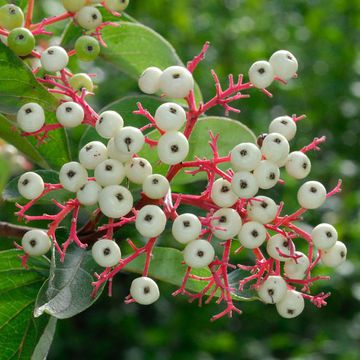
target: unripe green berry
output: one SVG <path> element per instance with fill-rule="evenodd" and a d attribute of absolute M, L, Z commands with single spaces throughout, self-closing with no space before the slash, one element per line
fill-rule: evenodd
<path fill-rule="evenodd" d="M 70 86 L 75 90 L 81 92 L 84 87 L 88 92 L 92 92 L 93 88 L 93 83 L 91 79 L 87 74 L 83 73 L 79 73 L 74 75 L 69 79 Z"/>
<path fill-rule="evenodd" d="M 100 46 L 98 41 L 94 38 L 90 36 L 85 35 L 80 37 L 79 37 L 75 43 L 75 46 L 76 54 L 79 60 L 84 61 L 92 61 L 96 59 L 100 52 Z"/>
<path fill-rule="evenodd" d="M 105 0 L 105 5 L 112 11 L 118 11 L 120 12 L 125 10 L 129 4 L 129 0 Z"/>
<path fill-rule="evenodd" d="M 24 15 L 22 11 L 19 7 L 12 4 L 7 4 L 1 7 L 0 8 L 0 26 L 8 30 L 12 30 L 16 28 L 21 27 L 23 24 L 24 19 Z"/>
<path fill-rule="evenodd" d="M 32 33 L 28 29 L 24 28 L 16 28 L 9 32 L 8 41 L 8 46 L 16 55 L 23 56 L 29 55 L 33 50 L 35 46 L 35 39 Z"/>

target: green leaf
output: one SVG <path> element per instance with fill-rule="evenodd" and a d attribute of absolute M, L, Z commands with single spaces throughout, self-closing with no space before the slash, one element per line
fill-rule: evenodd
<path fill-rule="evenodd" d="M 219 155 L 226 156 L 234 146 L 242 142 L 255 142 L 256 138 L 251 130 L 240 122 L 228 118 L 220 117 L 205 117 L 198 120 L 189 139 L 190 151 L 185 161 L 194 160 L 196 156 L 200 158 L 205 157 L 209 159 L 213 156 L 209 144 L 209 131 L 212 131 L 214 135 L 220 134 L 218 141 Z M 169 166 L 158 162 L 157 147 L 152 148 L 146 145 L 139 155 L 149 160 L 153 167 L 153 173 L 166 174 Z M 199 173 L 194 176 L 185 174 L 184 171 L 180 171 L 171 183 L 174 185 L 181 185 L 193 182 L 199 180 L 206 179 L 206 173 Z M 160 136 L 158 132 L 154 129 L 148 136 L 153 139 L 157 140 Z M 219 168 L 225 169 L 229 166 L 225 164 Z"/>
<path fill-rule="evenodd" d="M 4 190 L 2 194 L 3 199 L 10 202 L 16 202 L 23 203 L 28 200 L 26 200 L 22 197 L 18 191 L 18 186 L 17 188 L 18 181 L 21 175 L 11 180 L 7 185 Z M 57 200 L 57 201 L 61 202 L 70 198 L 70 193 L 65 190 L 56 190 L 43 197 L 38 203 L 49 203 L 53 199 Z M 45 183 L 55 184 L 59 183 L 59 175 L 57 172 L 50 170 L 37 170 L 36 173 L 40 175 L 43 179 Z"/>
<path fill-rule="evenodd" d="M 47 331 L 49 324 L 55 325 L 49 316 L 39 319 L 34 319 L 32 313 L 36 297 L 40 287 L 45 279 L 43 272 L 48 269 L 48 263 L 45 258 L 30 258 L 28 262 L 29 269 L 27 270 L 21 267 L 21 263 L 18 257 L 23 252 L 16 250 L 0 251 L 0 339 L 1 359 L 39 359 L 39 357 L 35 357 L 39 341 L 43 342 L 43 336 Z M 49 332 L 47 335 L 47 352 L 44 346 L 42 353 L 46 356 L 53 338 Z"/>
<path fill-rule="evenodd" d="M 183 258 L 182 252 L 176 249 L 161 247 L 156 247 L 153 251 L 153 256 L 150 267 L 149 276 L 155 279 L 175 285 L 180 286 L 187 268 L 186 264 L 182 264 Z M 145 254 L 143 254 L 137 258 L 125 267 L 125 271 L 133 272 L 141 274 L 144 268 L 145 260 Z M 232 293 L 232 299 L 239 301 L 252 301 L 257 299 L 252 292 L 241 293 L 243 292 Z M 204 282 L 192 279 L 190 279 L 187 283 L 186 289 L 193 292 L 200 292 L 204 287 Z M 206 277 L 211 275 L 210 269 L 206 268 L 198 269 L 192 271 L 195 275 Z M 218 292 L 216 296 L 220 295 Z"/>
<path fill-rule="evenodd" d="M 92 282 L 95 280 L 93 276 L 95 272 L 101 272 L 102 270 L 95 262 L 92 257 L 91 252 L 81 249 L 76 246 L 70 246 L 67 251 L 64 262 L 61 262 L 58 254 L 54 249 L 53 254 L 49 277 L 40 290 L 37 298 L 34 312 L 34 316 L 38 317 L 44 313 L 51 315 L 59 319 L 69 318 L 83 311 L 92 305 L 101 294 L 103 287 L 98 291 L 96 298 L 90 297 L 93 289 Z"/>
<path fill-rule="evenodd" d="M 56 122 L 55 111 L 59 101 L 41 85 L 36 80 L 30 69 L 25 65 L 23 61 L 10 50 L 7 46 L 0 42 L 0 112 L 8 114 L 15 114 L 22 105 L 29 102 L 35 102 L 41 105 L 44 109 L 47 123 L 52 123 Z M 38 162 L 40 166 L 45 166 L 57 169 L 64 163 L 70 161 L 69 152 L 67 143 L 66 132 L 62 129 L 50 132 L 46 146 L 43 144 L 36 148 L 37 140 L 33 137 L 27 137 L 22 144 L 20 136 L 17 132 L 11 129 L 13 124 L 10 120 L 6 121 L 1 116 L 0 136 L 13 145 L 18 147 L 20 151 L 27 155 L 27 151 L 30 150 L 29 157 Z M 47 162 L 44 164 L 43 158 Z"/>

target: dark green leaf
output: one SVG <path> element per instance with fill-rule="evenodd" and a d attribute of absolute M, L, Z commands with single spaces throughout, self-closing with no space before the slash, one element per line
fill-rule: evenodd
<path fill-rule="evenodd" d="M 41 258 L 29 259 L 29 269 L 27 270 L 21 267 L 21 263 L 18 257 L 23 252 L 16 250 L 7 250 L 0 252 L 0 339 L 1 359 L 30 359 L 35 354 L 35 350 L 39 341 L 47 331 L 48 324 L 53 323 L 49 316 L 39 319 L 34 319 L 32 314 L 35 301 L 38 292 L 41 285 L 45 279 L 43 273 L 48 267 L 48 263 L 45 258 Z M 49 332 L 47 342 L 47 350 L 48 352 L 52 339 Z M 43 346 L 43 354 L 46 354 L 46 348 Z"/>
<path fill-rule="evenodd" d="M 44 313 L 51 315 L 59 319 L 69 318 L 83 311 L 92 305 L 101 294 L 103 287 L 99 290 L 96 297 L 92 299 L 91 294 L 93 289 L 92 282 L 94 278 L 93 276 L 95 272 L 101 272 L 101 268 L 96 264 L 92 257 L 91 252 L 81 249 L 76 246 L 70 246 L 67 251 L 64 262 L 61 262 L 58 254 L 54 249 L 49 279 L 44 283 L 38 295 L 34 312 L 35 317 L 38 317 Z"/>

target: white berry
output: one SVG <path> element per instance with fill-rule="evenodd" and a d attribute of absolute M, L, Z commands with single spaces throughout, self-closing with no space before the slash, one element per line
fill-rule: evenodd
<path fill-rule="evenodd" d="M 295 76 L 298 69 L 298 64 L 297 60 L 293 54 L 288 51 L 284 50 L 279 50 L 272 54 L 269 61 L 273 68 L 275 75 L 284 80 L 289 80 Z"/>
<path fill-rule="evenodd" d="M 77 198 L 79 202 L 83 205 L 88 206 L 92 206 L 96 204 L 97 204 L 100 192 L 102 189 L 100 185 L 95 181 L 87 181 L 77 192 Z"/>
<path fill-rule="evenodd" d="M 41 176 L 34 172 L 27 172 L 20 176 L 20 177 L 18 181 L 18 190 L 21 195 L 22 196 L 27 199 L 30 200 L 36 199 L 37 197 L 41 195 L 44 190 L 44 182 Z"/>
<path fill-rule="evenodd" d="M 318 225 L 312 230 L 312 231 L 311 235 L 313 243 L 318 249 L 325 250 L 330 248 L 333 247 L 338 239 L 338 234 L 336 230 L 332 225 L 326 223 L 322 223 Z"/>
<path fill-rule="evenodd" d="M 296 257 L 297 256 L 301 256 L 294 259 L 290 259 L 284 262 L 284 270 L 287 277 L 293 279 L 302 280 L 306 276 L 310 263 L 308 257 L 304 254 L 300 252 L 295 252 Z"/>
<path fill-rule="evenodd" d="M 31 256 L 39 256 L 43 255 L 47 253 L 51 247 L 51 241 L 49 237 L 46 232 L 38 229 L 34 229 L 26 232 L 22 238 L 22 246 L 25 253 Z"/>
<path fill-rule="evenodd" d="M 325 188 L 320 182 L 316 181 L 308 181 L 301 186 L 298 191 L 297 196 L 298 201 L 301 206 L 306 209 L 314 209 L 318 208 L 325 202 L 327 193 Z"/>
<path fill-rule="evenodd" d="M 133 199 L 132 195 L 129 190 L 124 187 L 120 185 L 111 185 L 106 187 L 100 192 L 98 201 L 100 209 L 104 215 L 110 218 L 119 218 L 129 213 L 133 206 Z"/>
<path fill-rule="evenodd" d="M 190 267 L 195 268 L 202 268 L 208 266 L 214 259 L 215 255 L 215 251 L 213 247 L 209 242 L 205 240 L 200 239 L 198 240 L 194 240 L 188 243 L 183 251 L 185 264 Z"/>
<path fill-rule="evenodd" d="M 232 191 L 232 187 L 230 183 L 230 182 L 225 179 L 221 178 L 218 178 L 213 184 L 211 191 L 211 198 L 212 200 L 217 206 L 222 207 L 230 207 L 235 204 L 236 201 L 238 200 L 238 196 Z"/>
<path fill-rule="evenodd" d="M 87 30 L 91 30 L 97 28 L 102 22 L 102 16 L 99 10 L 95 7 L 89 6 L 85 6 L 78 11 L 75 17 L 76 20 L 80 26 Z"/>
<path fill-rule="evenodd" d="M 187 96 L 194 86 L 194 80 L 192 74 L 185 67 L 177 66 L 172 66 L 165 69 L 160 77 L 159 81 L 159 85 L 162 92 L 168 97 L 179 98 L 183 98 Z"/>
<path fill-rule="evenodd" d="M 270 133 L 264 139 L 261 146 L 261 150 L 262 154 L 266 157 L 266 159 L 275 163 L 289 154 L 290 147 L 288 142 L 286 138 L 282 135 L 278 133 Z"/>
<path fill-rule="evenodd" d="M 272 120 L 269 126 L 269 133 L 279 133 L 281 134 L 289 141 L 294 138 L 295 135 L 297 130 L 297 126 L 296 123 L 292 117 L 286 115 L 284 116 L 279 116 Z"/>
<path fill-rule="evenodd" d="M 94 172 L 94 176 L 97 182 L 102 186 L 116 185 L 120 184 L 123 180 L 125 176 L 125 169 L 122 163 L 116 160 L 112 159 L 108 159 L 97 165 Z"/>
<path fill-rule="evenodd" d="M 340 265 L 345 262 L 347 253 L 347 249 L 345 245 L 345 244 L 340 241 L 336 241 L 335 245 L 332 247 L 328 249 L 322 251 L 321 256 L 322 263 L 327 266 L 332 267 L 336 267 Z"/>
<path fill-rule="evenodd" d="M 45 114 L 43 108 L 39 104 L 35 103 L 27 103 L 20 108 L 17 114 L 17 123 L 20 128 L 24 131 L 29 133 L 38 131 L 42 128 L 45 122 Z"/>
<path fill-rule="evenodd" d="M 45 71 L 52 72 L 56 72 L 62 70 L 67 66 L 69 59 L 68 55 L 64 48 L 63 48 L 59 46 L 52 46 L 48 48 L 42 53 L 40 60 L 42 66 Z"/>
<path fill-rule="evenodd" d="M 218 210 L 213 214 L 213 218 L 211 222 L 212 232 L 218 239 L 222 240 L 226 240 L 230 239 L 234 237 L 238 234 L 240 230 L 242 225 L 242 221 L 239 214 L 234 209 L 228 208 L 223 208 Z"/>
<path fill-rule="evenodd" d="M 267 243 L 267 247 L 266 248 L 268 255 L 277 260 L 284 261 L 288 260 L 289 259 L 290 251 L 290 244 L 289 240 L 284 237 L 284 236 L 280 234 L 276 234 L 269 239 Z"/>
<path fill-rule="evenodd" d="M 132 182 L 136 184 L 142 184 L 147 177 L 152 174 L 152 167 L 149 161 L 143 158 L 138 157 L 140 158 L 133 158 L 126 163 L 125 165 L 125 169 L 126 177 Z"/>
<path fill-rule="evenodd" d="M 242 246 L 249 249 L 253 249 L 259 247 L 263 244 L 266 239 L 267 233 L 266 229 L 263 224 L 255 221 L 250 221 L 243 224 L 238 235 L 239 240 Z"/>
<path fill-rule="evenodd" d="M 251 173 L 247 171 L 240 171 L 235 173 L 232 179 L 231 184 L 231 188 L 232 190 L 238 197 L 243 198 L 250 198 L 256 195 L 259 189 L 259 188 L 256 177 Z"/>
<path fill-rule="evenodd" d="M 265 224 L 272 222 L 276 216 L 277 212 L 277 206 L 275 202 L 271 198 L 264 196 L 257 196 L 247 204 L 247 214 L 250 219 Z"/>
<path fill-rule="evenodd" d="M 107 239 L 101 239 L 96 241 L 92 249 L 92 256 L 97 264 L 103 267 L 111 267 L 117 265 L 121 259 L 121 253 L 120 249 L 118 245 L 115 241 Z"/>
<path fill-rule="evenodd" d="M 230 160 L 232 167 L 236 170 L 252 171 L 258 166 L 261 160 L 262 155 L 260 150 L 255 144 L 251 143 L 241 143 L 234 147 L 230 154 Z"/>
<path fill-rule="evenodd" d="M 166 225 L 166 217 L 163 211 L 160 207 L 153 205 L 146 205 L 138 211 L 136 218 L 135 225 L 136 228 L 141 235 L 148 238 L 158 237 L 164 230 Z"/>
<path fill-rule="evenodd" d="M 141 75 L 140 76 L 138 81 L 138 85 L 140 89 L 143 93 L 149 94 L 153 94 L 159 91 L 160 87 L 159 81 L 161 76 L 163 72 L 160 69 L 156 67 L 150 67 L 146 69 L 145 69 Z"/>
<path fill-rule="evenodd" d="M 112 138 L 116 134 L 117 130 L 123 127 L 124 123 L 123 119 L 120 114 L 114 111 L 109 110 L 104 112 L 100 114 L 95 126 L 96 130 L 101 137 L 108 139 Z"/>
<path fill-rule="evenodd" d="M 114 138 L 112 138 L 108 141 L 107 145 L 108 157 L 119 161 L 123 163 L 124 163 L 128 161 L 132 158 L 132 154 L 130 153 L 124 153 L 118 150 L 118 148 L 116 147 Z"/>
<path fill-rule="evenodd" d="M 300 293 L 294 290 L 287 290 L 286 294 L 285 295 L 281 300 L 281 301 L 276 304 L 276 308 L 280 316 L 284 317 L 285 318 L 292 318 L 296 317 L 301 314 L 304 309 L 305 305 L 304 299 Z"/>
<path fill-rule="evenodd" d="M 280 177 L 280 171 L 278 166 L 272 162 L 268 160 L 262 160 L 259 165 L 254 171 L 254 175 L 257 181 L 259 188 L 264 189 L 269 189 L 273 187 L 277 184 Z"/>
<path fill-rule="evenodd" d="M 311 164 L 310 160 L 307 156 L 307 155 L 300 151 L 294 151 L 289 154 L 285 165 L 286 170 L 288 174 L 296 179 L 302 179 L 308 176 L 311 170 Z"/>
<path fill-rule="evenodd" d="M 281 301 L 285 295 L 287 291 L 287 285 L 285 280 L 280 276 L 268 276 L 265 281 L 264 280 L 258 289 L 258 295 L 262 301 L 268 304 L 275 304 Z"/>
<path fill-rule="evenodd" d="M 173 165 L 177 164 L 181 162 L 185 159 L 188 154 L 189 150 L 189 143 L 187 139 L 181 132 L 172 131 L 168 132 L 161 136 L 158 142 L 157 150 L 159 158 L 162 162 L 168 165 Z"/>
<path fill-rule="evenodd" d="M 152 175 L 148 175 L 144 180 L 142 185 L 142 189 L 144 193 L 148 198 L 153 199 L 160 199 L 164 197 L 168 192 L 170 188 L 170 186 L 169 182 L 165 176 L 158 174 L 154 174 Z"/>
<path fill-rule="evenodd" d="M 139 304 L 144 305 L 149 305 L 157 301 L 160 295 L 158 286 L 155 281 L 148 277 L 143 276 L 133 280 L 130 289 L 130 294 L 133 299 Z"/>
<path fill-rule="evenodd" d="M 117 131 L 114 138 L 116 147 L 120 152 L 130 154 L 134 154 L 140 151 L 145 143 L 145 139 L 143 133 L 137 128 L 129 126 L 121 128 Z"/>
<path fill-rule="evenodd" d="M 70 162 L 63 165 L 60 170 L 59 175 L 59 180 L 65 189 L 72 192 L 77 192 L 88 180 L 88 175 L 86 169 L 80 163 L 76 162 Z"/>
<path fill-rule="evenodd" d="M 156 124 L 161 130 L 166 131 L 178 131 L 185 124 L 186 120 L 186 113 L 184 109 L 179 105 L 175 103 L 168 102 L 163 104 L 158 107 L 156 111 L 154 116 Z"/>
<path fill-rule="evenodd" d="M 57 108 L 56 112 L 56 116 L 59 123 L 64 127 L 68 128 L 72 128 L 80 125 L 82 122 L 84 118 L 84 111 L 82 107 L 78 104 L 74 102 L 69 101 L 62 104 Z"/>
<path fill-rule="evenodd" d="M 86 168 L 91 170 L 96 168 L 97 165 L 104 161 L 108 158 L 108 154 L 106 146 L 102 143 L 98 141 L 92 141 L 87 144 L 80 150 L 79 155 L 79 160 L 82 165 Z"/>
<path fill-rule="evenodd" d="M 196 215 L 189 213 L 185 213 L 178 216 L 174 221 L 172 227 L 172 234 L 175 239 L 179 242 L 183 244 L 189 243 L 189 242 L 197 239 L 200 235 L 202 227 L 201 223 L 199 219 Z"/>
<path fill-rule="evenodd" d="M 250 68 L 248 73 L 250 82 L 254 85 L 254 87 L 262 89 L 268 87 L 273 82 L 274 76 L 274 72 L 272 67 L 270 63 L 266 61 L 258 61 L 254 63 L 253 63 Z"/>

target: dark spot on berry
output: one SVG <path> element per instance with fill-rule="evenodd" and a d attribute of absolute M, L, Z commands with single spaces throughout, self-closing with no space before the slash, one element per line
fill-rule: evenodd
<path fill-rule="evenodd" d="M 239 151 L 241 152 L 239 152 L 241 156 L 246 156 L 248 154 L 247 150 L 243 149 L 241 150 Z"/>
<path fill-rule="evenodd" d="M 72 170 L 70 170 L 67 172 L 67 176 L 70 178 L 73 178 L 76 174 L 76 172 Z"/>
<path fill-rule="evenodd" d="M 65 108 L 66 112 L 71 112 L 72 110 L 72 108 L 71 107 L 67 107 Z"/>
<path fill-rule="evenodd" d="M 95 14 L 91 14 L 93 15 L 91 16 L 93 20 L 97 20 L 98 17 L 97 14 L 93 13 Z"/>
<path fill-rule="evenodd" d="M 226 216 L 221 216 L 219 220 L 220 223 L 225 223 L 227 220 Z"/>
<path fill-rule="evenodd" d="M 293 315 L 295 311 L 292 309 L 287 309 L 287 312 L 289 315 Z"/>
<path fill-rule="evenodd" d="M 21 34 L 16 37 L 20 40 L 22 40 L 26 37 L 22 34 Z"/>
<path fill-rule="evenodd" d="M 112 165 L 106 165 L 105 168 L 106 171 L 112 171 L 113 167 Z"/>
<path fill-rule="evenodd" d="M 93 51 L 93 46 L 89 45 L 88 44 L 87 49 L 89 52 Z"/>
<path fill-rule="evenodd" d="M 124 140 L 125 143 L 129 152 L 130 152 L 130 144 L 132 143 L 132 139 L 130 137 L 126 137 Z"/>
<path fill-rule="evenodd" d="M 150 222 L 153 218 L 153 216 L 149 214 L 147 214 L 144 218 L 145 221 Z"/>
<path fill-rule="evenodd" d="M 116 194 L 115 197 L 119 200 L 117 201 L 122 201 L 124 198 L 123 194 L 121 193 Z"/>
<path fill-rule="evenodd" d="M 16 9 L 12 7 L 9 8 L 9 12 L 12 16 L 13 15 L 16 13 Z"/>
<path fill-rule="evenodd" d="M 87 152 L 91 150 L 93 147 L 92 145 L 89 145 L 85 147 L 85 149 Z"/>
<path fill-rule="evenodd" d="M 170 147 L 171 151 L 175 153 L 179 151 L 179 149 L 178 145 L 173 145 Z"/>
<path fill-rule="evenodd" d="M 254 237 L 258 237 L 259 235 L 258 231 L 257 230 L 253 230 L 251 233 L 252 236 Z"/>
<path fill-rule="evenodd" d="M 174 108 L 172 107 L 171 106 L 169 110 L 172 114 L 176 114 L 177 112 L 178 111 Z"/>
<path fill-rule="evenodd" d="M 288 241 L 284 241 L 282 245 L 287 248 L 289 246 L 289 242 Z"/>
<path fill-rule="evenodd" d="M 274 172 L 271 172 L 269 175 L 269 179 L 271 180 L 275 180 L 276 177 Z"/>
<path fill-rule="evenodd" d="M 156 185 L 157 184 L 159 183 L 159 180 L 155 178 L 152 180 L 152 184 Z"/>
<path fill-rule="evenodd" d="M 145 166 L 145 164 L 141 159 L 139 163 L 140 167 L 144 168 Z"/>
<path fill-rule="evenodd" d="M 328 232 L 327 230 L 326 235 L 328 238 L 332 237 L 332 234 L 329 230 Z"/>
<path fill-rule="evenodd" d="M 268 293 L 271 297 L 272 296 L 274 295 L 274 290 L 272 289 L 268 289 Z"/>
<path fill-rule="evenodd" d="M 28 185 L 30 181 L 27 179 L 26 179 L 22 181 L 22 185 L 26 186 L 27 185 Z"/>
<path fill-rule="evenodd" d="M 147 286 L 143 288 L 144 295 L 145 294 L 151 293 L 150 292 L 150 288 Z"/>
<path fill-rule="evenodd" d="M 259 74 L 264 74 L 265 73 L 265 69 L 264 68 L 260 68 L 257 70 Z"/>
<path fill-rule="evenodd" d="M 280 144 L 281 143 L 281 139 L 279 138 L 275 138 L 274 141 L 275 143 Z"/>
<path fill-rule="evenodd" d="M 100 125 L 103 121 L 103 117 L 100 117 L 99 122 Z"/>
<path fill-rule="evenodd" d="M 197 251 L 197 256 L 202 257 L 204 256 L 204 252 L 200 250 Z"/>
<path fill-rule="evenodd" d="M 229 187 L 226 185 L 224 185 L 222 186 L 220 191 L 223 193 L 226 193 L 230 191 Z"/>
<path fill-rule="evenodd" d="M 31 239 L 29 242 L 29 243 L 31 247 L 35 247 L 37 242 L 36 241 L 35 239 Z"/>
<path fill-rule="evenodd" d="M 310 192 L 315 193 L 317 192 L 317 189 L 315 187 L 311 187 L 310 190 Z"/>
<path fill-rule="evenodd" d="M 173 79 L 176 79 L 180 78 L 180 75 L 181 74 L 177 73 L 172 75 Z"/>
<path fill-rule="evenodd" d="M 340 253 L 341 258 L 344 258 L 345 257 L 345 253 L 346 252 L 342 251 Z"/>
<path fill-rule="evenodd" d="M 110 248 L 106 248 L 103 250 L 103 254 L 106 256 L 108 256 L 111 252 Z"/>
<path fill-rule="evenodd" d="M 53 55 L 54 54 L 54 50 L 51 49 L 46 52 L 50 55 Z"/>
<path fill-rule="evenodd" d="M 247 182 L 243 180 L 240 180 L 240 188 L 242 189 L 246 189 L 248 186 Z"/>
<path fill-rule="evenodd" d="M 263 201 L 260 206 L 265 209 L 269 206 L 268 205 L 265 201 Z"/>
<path fill-rule="evenodd" d="M 307 163 L 304 162 L 302 165 L 303 170 L 304 169 L 307 169 L 307 165 L 308 167 Z"/>
<path fill-rule="evenodd" d="M 289 123 L 285 120 L 283 120 L 282 119 L 281 124 L 286 125 Z"/>
<path fill-rule="evenodd" d="M 289 53 L 286 57 L 288 58 L 286 59 L 293 60 L 292 56 L 290 54 Z"/>
<path fill-rule="evenodd" d="M 26 108 L 25 111 L 26 114 L 30 114 L 32 111 L 32 109 L 30 108 Z"/>
<path fill-rule="evenodd" d="M 84 190 L 85 187 L 85 183 L 84 185 L 80 187 L 80 191 Z"/>
<path fill-rule="evenodd" d="M 268 134 L 266 133 L 262 133 L 264 134 L 259 135 L 257 139 L 257 144 L 260 148 L 262 145 L 264 140 Z"/>
<path fill-rule="evenodd" d="M 186 220 L 188 221 L 183 221 L 183 226 L 186 227 L 190 227 L 190 221 Z"/>

